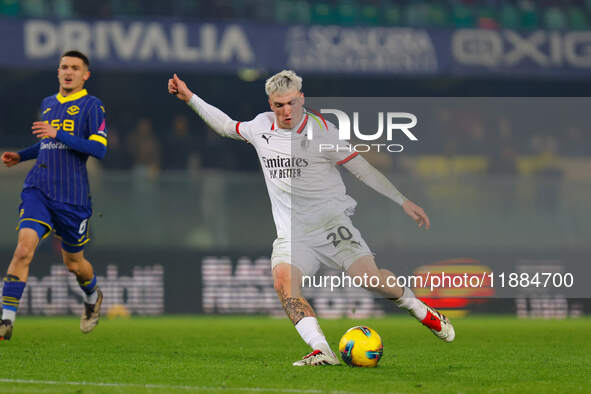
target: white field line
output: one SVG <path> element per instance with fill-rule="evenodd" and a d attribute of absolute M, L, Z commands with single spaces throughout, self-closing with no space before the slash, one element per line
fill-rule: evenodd
<path fill-rule="evenodd" d="M 103 382 L 88 382 L 37 380 L 0 378 L 0 383 L 29 384 L 50 385 L 61 386 L 59 385 L 80 386 L 113 387 L 123 387 L 153 389 L 172 389 L 194 391 L 234 391 L 257 392 L 266 392 L 264 391 L 287 393 L 323 393 L 346 394 L 351 392 L 339 391 L 327 391 L 311 389 L 290 389 L 250 387 L 221 387 L 199 386 L 177 385 L 143 384 Z"/>

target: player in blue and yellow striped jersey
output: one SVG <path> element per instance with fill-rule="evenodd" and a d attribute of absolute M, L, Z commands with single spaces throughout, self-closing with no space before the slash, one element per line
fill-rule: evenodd
<path fill-rule="evenodd" d="M 97 284 L 92 265 L 85 259 L 83 250 L 88 240 L 88 221 L 92 214 L 86 163 L 89 155 L 102 160 L 106 152 L 107 140 L 104 107 L 99 99 L 88 94 L 84 86 L 90 75 L 88 58 L 79 51 L 68 51 L 62 55 L 58 69 L 59 93 L 45 98 L 41 104 L 41 121 L 33 122 L 32 133 L 41 141 L 19 152 L 4 152 L 1 158 L 5 165 L 10 167 L 26 160 L 37 159 L 26 178 L 21 196 L 22 202 L 19 208 L 18 243 L 5 277 L 2 295 L 2 319 L 0 323 L 0 339 L 10 339 L 17 309 L 27 281 L 29 266 L 40 240 L 54 232 L 61 240 L 63 262 L 76 276 L 84 295 L 84 309 L 80 322 L 81 332 L 88 333 L 97 325 L 103 296 Z"/>

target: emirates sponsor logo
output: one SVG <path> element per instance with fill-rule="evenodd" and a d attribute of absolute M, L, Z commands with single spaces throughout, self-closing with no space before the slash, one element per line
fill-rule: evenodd
<path fill-rule="evenodd" d="M 264 167 L 269 169 L 278 168 L 296 168 L 306 167 L 310 164 L 305 158 L 297 157 L 285 157 L 277 156 L 273 158 L 270 158 L 262 156 L 261 160 Z"/>
<path fill-rule="evenodd" d="M 280 179 L 301 177 L 302 175 L 301 168 L 309 166 L 309 162 L 305 159 L 300 157 L 285 157 L 277 156 L 272 158 L 261 156 L 262 166 L 268 170 L 269 177 L 272 179 Z"/>

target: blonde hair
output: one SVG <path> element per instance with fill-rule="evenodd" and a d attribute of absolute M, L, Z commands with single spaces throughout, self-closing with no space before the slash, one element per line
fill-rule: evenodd
<path fill-rule="evenodd" d="M 284 70 L 267 79 L 265 85 L 265 90 L 267 95 L 269 96 L 276 93 L 284 93 L 294 89 L 299 92 L 302 88 L 302 78 L 297 75 L 296 73 L 291 70 Z"/>

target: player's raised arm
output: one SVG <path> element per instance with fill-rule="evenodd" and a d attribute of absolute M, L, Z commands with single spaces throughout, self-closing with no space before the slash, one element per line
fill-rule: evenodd
<path fill-rule="evenodd" d="M 179 78 L 176 73 L 168 81 L 168 89 L 169 93 L 175 95 L 179 99 L 187 103 L 188 103 L 193 95 L 193 92 L 187 87 L 186 83 Z"/>
<path fill-rule="evenodd" d="M 379 193 L 398 203 L 411 218 L 416 221 L 419 227 L 425 226 L 425 230 L 430 228 L 430 221 L 427 215 L 422 208 L 406 198 L 400 192 L 385 176 L 360 155 L 355 155 L 357 156 L 342 165 L 347 169 L 361 181 Z"/>
<path fill-rule="evenodd" d="M 187 87 L 186 83 L 179 78 L 176 73 L 168 81 L 168 89 L 169 93 L 174 95 L 179 99 L 185 102 L 217 133 L 222 136 L 236 139 L 240 138 L 236 131 L 236 126 L 237 122 L 233 120 L 221 110 L 207 103 L 196 95 Z"/>

